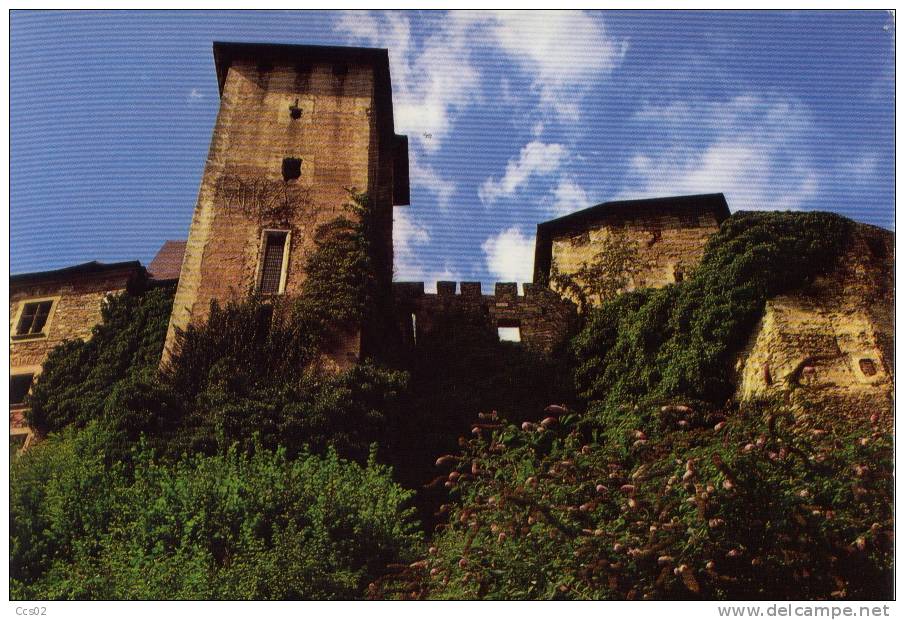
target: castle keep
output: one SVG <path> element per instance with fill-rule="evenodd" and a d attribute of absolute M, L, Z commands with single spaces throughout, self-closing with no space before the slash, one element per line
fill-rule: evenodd
<path fill-rule="evenodd" d="M 312 252 L 316 228 L 343 214 L 343 205 L 349 201 L 348 189 L 368 194 L 380 237 L 373 240 L 382 283 L 387 287 L 392 278 L 392 206 L 408 202 L 407 139 L 395 135 L 387 50 L 301 46 L 214 43 L 214 55 L 221 101 L 188 239 L 165 348 L 165 356 L 171 352 L 176 331 L 205 320 L 211 300 L 226 301 L 251 294 L 274 295 L 299 293 L 304 282 L 304 259 Z M 337 365 L 343 366 L 360 354 L 360 334 L 349 334 L 342 351 L 332 352 Z"/>
<path fill-rule="evenodd" d="M 627 239 L 636 253 L 623 290 L 666 286 L 683 280 L 698 265 L 708 240 L 730 213 L 722 193 L 604 203 L 537 225 L 533 284 L 497 283 L 491 293 L 476 282 L 438 282 L 436 293 L 426 293 L 422 282 L 393 282 L 393 207 L 409 203 L 407 138 L 395 134 L 387 50 L 215 42 L 214 57 L 221 101 L 187 241 L 167 241 L 147 271 L 137 262 L 102 265 L 94 263 L 43 273 L 11 277 L 11 434 L 25 435 L 21 403 L 51 348 L 68 338 L 89 338 L 105 296 L 163 281 L 178 282 L 164 350 L 164 361 L 171 355 L 178 331 L 205 321 L 212 301 L 223 302 L 256 294 L 264 297 L 296 295 L 305 288 L 305 262 L 315 247 L 317 227 L 348 213 L 349 190 L 366 193 L 375 219 L 371 246 L 379 284 L 392 300 L 401 343 L 412 348 L 444 318 L 468 313 L 497 330 L 501 338 L 547 354 L 563 344 L 577 316 L 575 303 L 562 297 L 550 281 L 553 269 L 568 276 L 590 263 L 611 239 Z M 889 403 L 892 392 L 892 298 L 893 236 L 889 231 L 857 224 L 853 242 L 839 269 L 803 291 L 773 299 L 736 365 L 741 398 L 806 390 L 833 400 L 855 415 L 861 402 Z M 341 370 L 368 354 L 368 335 L 361 326 L 347 334 L 336 350 L 325 352 L 334 370 Z"/>

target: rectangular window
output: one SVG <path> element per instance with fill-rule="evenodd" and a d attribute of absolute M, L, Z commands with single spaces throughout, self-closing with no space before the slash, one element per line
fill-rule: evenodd
<path fill-rule="evenodd" d="M 21 312 L 20 317 L 16 326 L 15 335 L 19 337 L 42 335 L 53 305 L 53 300 L 33 302 L 25 303 Z"/>
<path fill-rule="evenodd" d="M 263 294 L 277 294 L 282 293 L 285 287 L 286 271 L 288 260 L 288 231 L 264 231 L 262 258 L 258 291 Z"/>
<path fill-rule="evenodd" d="M 498 337 L 501 342 L 521 342 L 520 327 L 519 321 L 515 320 L 502 320 L 498 322 Z"/>
<path fill-rule="evenodd" d="M 13 407 L 24 405 L 26 397 L 30 389 L 34 376 L 33 372 L 26 374 L 18 374 L 10 376 L 10 406 Z"/>

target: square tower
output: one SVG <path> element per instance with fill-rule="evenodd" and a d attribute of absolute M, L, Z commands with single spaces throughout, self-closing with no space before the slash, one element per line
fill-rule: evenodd
<path fill-rule="evenodd" d="M 220 105 L 188 238 L 164 352 L 165 361 L 171 353 L 176 331 L 207 320 L 211 300 L 222 302 L 244 298 L 250 294 L 297 295 L 305 285 L 304 261 L 314 249 L 317 227 L 347 213 L 342 206 L 350 201 L 349 189 L 368 193 L 379 237 L 372 242 L 381 285 L 390 287 L 392 278 L 392 205 L 408 203 L 408 166 L 407 139 L 394 133 L 391 87 L 387 51 L 382 49 L 235 43 L 214 43 L 213 50 L 220 95 Z M 349 342 L 343 358 L 352 359 L 361 353 L 358 335 Z"/>

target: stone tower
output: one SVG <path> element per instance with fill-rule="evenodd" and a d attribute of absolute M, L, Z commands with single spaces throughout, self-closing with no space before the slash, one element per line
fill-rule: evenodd
<path fill-rule="evenodd" d="M 348 187 L 368 194 L 378 228 L 374 258 L 387 288 L 392 280 L 392 214 L 394 204 L 408 204 L 408 165 L 407 138 L 395 135 L 387 50 L 378 49 L 235 43 L 214 43 L 213 49 L 220 96 L 220 106 L 190 230 L 164 351 L 164 361 L 171 355 L 176 330 L 206 320 L 211 300 L 226 301 L 257 293 L 265 295 L 293 295 L 304 287 L 304 261 L 313 249 L 317 227 L 344 213 L 343 205 L 349 201 Z M 340 355 L 340 365 L 360 355 L 360 334 L 351 336 Z"/>

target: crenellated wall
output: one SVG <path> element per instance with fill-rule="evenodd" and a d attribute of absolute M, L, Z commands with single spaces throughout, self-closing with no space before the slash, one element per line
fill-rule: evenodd
<path fill-rule="evenodd" d="M 481 282 L 461 282 L 457 288 L 457 282 L 441 281 L 437 283 L 437 293 L 424 293 L 424 282 L 394 282 L 393 287 L 395 304 L 403 338 L 411 346 L 417 338 L 432 331 L 440 318 L 454 314 L 467 313 L 484 318 L 490 327 L 518 327 L 522 343 L 528 348 L 549 354 L 567 338 L 577 317 L 575 305 L 547 288 L 528 283 L 523 284 L 524 294 L 519 295 L 517 283 L 497 283 L 492 294 L 483 294 Z"/>

